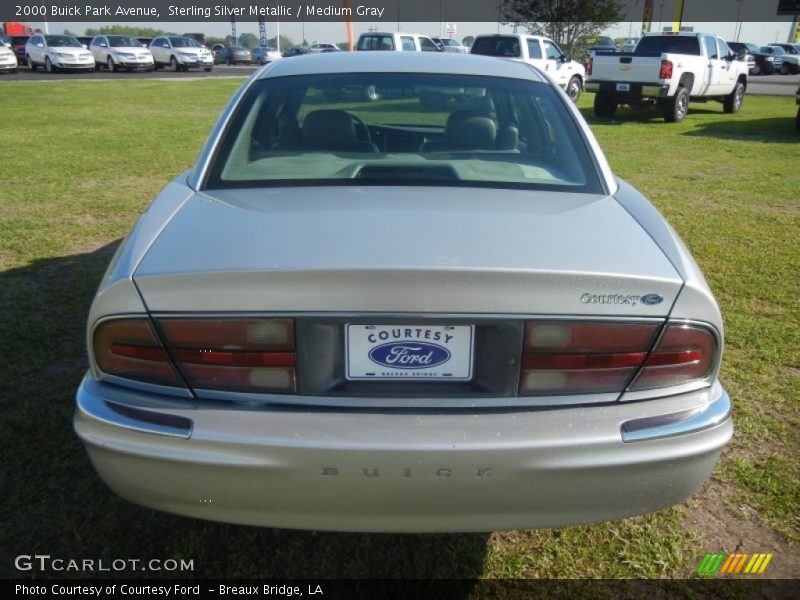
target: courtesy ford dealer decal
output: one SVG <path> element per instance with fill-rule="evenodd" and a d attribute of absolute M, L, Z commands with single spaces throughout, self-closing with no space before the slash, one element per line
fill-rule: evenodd
<path fill-rule="evenodd" d="M 472 375 L 474 325 L 451 326 L 427 325 L 357 325 L 351 324 L 346 326 L 346 336 L 347 378 L 351 380 L 366 379 L 406 380 L 424 378 L 428 380 L 469 380 Z"/>

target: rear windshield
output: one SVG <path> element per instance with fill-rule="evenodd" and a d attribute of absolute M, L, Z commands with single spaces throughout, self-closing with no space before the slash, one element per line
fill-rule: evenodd
<path fill-rule="evenodd" d="M 471 53 L 481 55 L 503 57 L 520 57 L 521 53 L 519 40 L 517 37 L 505 36 L 493 36 L 489 37 L 480 37 L 475 40 L 471 49 Z"/>
<path fill-rule="evenodd" d="M 683 36 L 649 36 L 643 38 L 637 46 L 634 53 L 637 55 L 644 55 L 668 53 L 694 55 L 701 56 L 699 40 L 697 37 Z"/>
<path fill-rule="evenodd" d="M 391 35 L 364 35 L 358 40 L 357 50 L 361 51 L 370 50 L 387 50 L 391 51 L 395 49 L 393 38 Z"/>
<path fill-rule="evenodd" d="M 545 189 L 598 193 L 602 191 L 597 168 L 577 123 L 563 100 L 548 84 L 492 77 L 396 73 L 388 74 L 358 73 L 271 78 L 255 82 L 245 95 L 221 141 L 213 161 L 206 187 L 216 189 L 243 187 L 305 185 L 427 185 Z"/>

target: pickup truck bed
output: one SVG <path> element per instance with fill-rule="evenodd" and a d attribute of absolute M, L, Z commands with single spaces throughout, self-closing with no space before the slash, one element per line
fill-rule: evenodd
<path fill-rule="evenodd" d="M 626 104 L 636 109 L 654 105 L 660 107 L 667 121 L 675 122 L 683 120 L 688 110 L 689 100 L 704 102 L 714 100 L 723 101 L 725 112 L 737 112 L 743 100 L 747 82 L 747 65 L 735 57 L 724 41 L 709 34 L 693 33 L 646 35 L 634 52 L 618 53 L 598 53 L 591 59 L 587 68 L 586 91 L 595 92 L 595 113 L 601 117 L 613 117 L 619 105 Z"/>

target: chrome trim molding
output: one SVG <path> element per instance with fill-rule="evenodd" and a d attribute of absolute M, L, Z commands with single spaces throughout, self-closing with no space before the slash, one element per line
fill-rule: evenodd
<path fill-rule="evenodd" d="M 513 396 L 503 397 L 469 396 L 447 397 L 426 396 L 422 397 L 382 396 L 305 396 L 297 394 L 264 394 L 194 389 L 198 399 L 232 402 L 261 407 L 286 405 L 295 407 L 340 408 L 351 410 L 368 410 L 378 408 L 384 410 L 406 409 L 415 410 L 458 409 L 510 409 L 527 410 L 541 408 L 555 409 L 576 408 L 585 405 L 613 405 L 618 397 L 618 393 L 601 393 L 564 396 Z"/>
<path fill-rule="evenodd" d="M 164 318 L 280 318 L 286 317 L 297 318 L 348 318 L 369 319 L 378 318 L 439 320 L 446 319 L 481 320 L 513 319 L 526 320 L 566 320 L 608 322 L 645 323 L 662 323 L 667 320 L 667 316 L 582 315 L 535 313 L 484 313 L 464 312 L 460 313 L 438 312 L 426 312 L 344 311 L 199 311 L 195 312 L 173 311 L 153 311 L 148 314 L 155 319 Z M 675 321 L 690 323 L 695 321 L 680 319 Z M 115 314 L 101 320 L 117 318 Z M 697 321 L 704 326 L 710 324 Z M 124 318 L 125 314 L 118 317 Z"/>
<path fill-rule="evenodd" d="M 668 414 L 631 420 L 622 423 L 620 429 L 623 442 L 634 442 L 658 439 L 683 435 L 697 432 L 717 426 L 730 417 L 732 410 L 730 398 L 723 388 L 721 395 L 713 402 L 704 407 L 698 407 Z"/>
<path fill-rule="evenodd" d="M 77 410 L 94 420 L 110 425 L 145 433 L 188 439 L 191 435 L 194 423 L 188 418 L 176 415 L 151 411 L 102 399 L 92 395 L 82 384 L 78 390 L 76 398 L 77 402 Z"/>

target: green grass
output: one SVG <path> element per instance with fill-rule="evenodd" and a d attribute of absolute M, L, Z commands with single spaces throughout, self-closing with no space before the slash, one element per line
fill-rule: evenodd
<path fill-rule="evenodd" d="M 191 165 L 209 129 L 239 82 L 228 80 L 166 82 L 150 81 L 3 83 L 0 92 L 0 182 L 0 449 L 0 490 L 0 575 L 16 575 L 11 561 L 17 553 L 42 553 L 65 557 L 192 557 L 198 575 L 246 577 L 640 577 L 691 576 L 704 552 L 721 550 L 705 546 L 706 531 L 685 528 L 688 505 L 633 519 L 592 526 L 476 535 L 354 535 L 280 531 L 208 523 L 143 509 L 116 498 L 100 483 L 70 427 L 73 395 L 85 368 L 83 329 L 89 303 L 113 249 L 166 181 Z M 798 413 L 800 258 L 800 143 L 793 129 L 793 99 L 748 97 L 740 114 L 724 115 L 719 104 L 697 105 L 683 124 L 666 125 L 651 112 L 621 111 L 614 121 L 594 122 L 588 95 L 580 102 L 615 171 L 649 196 L 684 239 L 701 266 L 722 307 L 726 323 L 727 343 L 722 377 L 735 402 L 736 436 L 715 474 L 731 490 L 733 502 L 747 505 L 786 540 L 798 540 Z"/>

